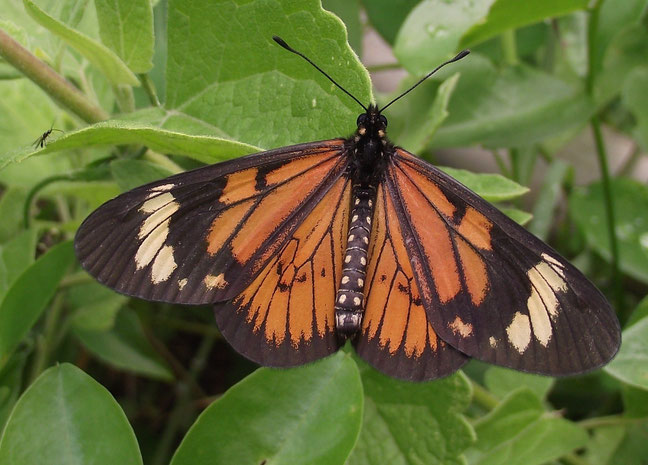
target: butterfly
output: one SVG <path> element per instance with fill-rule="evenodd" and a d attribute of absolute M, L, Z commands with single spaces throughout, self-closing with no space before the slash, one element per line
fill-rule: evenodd
<path fill-rule="evenodd" d="M 473 358 L 519 370 L 550 375 L 578 374 L 601 366 L 613 358 L 620 344 L 620 326 L 604 295 L 565 258 L 454 179 L 386 138 L 387 119 L 381 112 L 443 66 L 464 57 L 467 50 L 437 68 L 383 108 L 365 106 L 305 56 L 275 36 L 276 43 L 305 59 L 364 108 L 352 137 L 282 147 L 185 172 L 126 192 L 98 208 L 80 226 L 74 243 L 79 262 L 98 281 L 123 294 L 153 301 L 194 305 L 213 304 L 216 322 L 224 338 L 241 354 L 262 365 L 283 367 L 299 365 L 330 355 L 350 341 L 359 356 L 380 371 L 395 378 L 420 381 L 449 375 Z"/>

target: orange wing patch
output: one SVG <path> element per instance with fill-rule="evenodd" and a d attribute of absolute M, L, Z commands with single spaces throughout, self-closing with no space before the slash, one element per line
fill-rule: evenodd
<path fill-rule="evenodd" d="M 478 306 L 482 303 L 489 289 L 489 281 L 486 264 L 479 253 L 492 250 L 491 233 L 492 224 L 486 217 L 470 206 L 465 206 L 465 212 L 458 221 L 454 219 L 457 209 L 443 193 L 438 186 L 405 163 L 401 163 L 393 172 L 394 181 L 401 193 L 404 208 L 411 222 L 413 232 L 421 246 L 425 261 L 429 267 L 438 299 L 441 304 L 445 304 L 457 297 L 463 289 L 467 292 L 473 305 Z M 420 282 L 426 281 L 424 269 L 416 267 L 416 274 Z M 424 292 L 427 301 L 433 300 L 428 295 Z"/>
<path fill-rule="evenodd" d="M 287 244 L 261 271 L 252 284 L 222 310 L 217 311 L 217 319 L 222 320 L 218 324 L 223 334 L 237 350 L 250 358 L 263 364 L 287 366 L 294 364 L 291 360 L 302 360 L 298 363 L 319 358 L 338 350 L 338 343 L 335 335 L 334 302 L 342 266 L 343 252 L 346 246 L 345 235 L 341 233 L 347 226 L 350 207 L 351 183 L 345 178 L 340 178 L 292 235 Z M 262 340 L 261 344 L 251 343 L 258 338 Z"/>
<path fill-rule="evenodd" d="M 452 372 L 465 362 L 465 357 L 440 340 L 427 318 L 404 244 L 404 241 L 391 199 L 385 195 L 381 186 L 378 191 L 370 242 L 366 292 L 367 303 L 363 320 L 362 333 L 356 342 L 356 349 L 359 355 L 380 370 L 392 376 L 406 379 L 421 380 L 435 378 Z"/>

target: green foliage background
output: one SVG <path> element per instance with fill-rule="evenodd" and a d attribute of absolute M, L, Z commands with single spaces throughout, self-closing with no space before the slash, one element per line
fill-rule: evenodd
<path fill-rule="evenodd" d="M 648 187 L 632 178 L 648 146 L 648 23 L 645 0 L 351 0 L 271 0 L 0 0 L 0 425 L 0 464 L 337 464 L 630 464 L 645 464 L 648 453 L 648 207 Z M 497 161 L 501 173 L 485 175 L 449 168 L 451 173 L 572 259 L 610 297 L 625 328 L 623 345 L 616 359 L 602 370 L 565 380 L 541 377 L 472 362 L 461 373 L 431 383 L 413 384 L 386 378 L 346 351 L 313 364 L 289 370 L 259 369 L 236 354 L 220 339 L 209 308 L 174 307 L 127 299 L 95 283 L 75 262 L 70 239 L 87 213 L 120 192 L 185 169 L 283 145 L 351 134 L 359 108 L 310 67 L 272 42 L 276 34 L 313 59 L 362 101 L 387 101 L 388 97 L 372 90 L 368 71 L 360 62 L 364 31 L 373 27 L 392 48 L 400 67 L 409 73 L 401 88 L 466 46 L 473 50 L 469 57 L 442 72 L 388 111 L 392 140 L 434 162 L 436 150 L 480 145 Z M 611 175 L 604 135 L 623 136 L 634 152 Z M 593 182 L 580 186 L 573 180 L 587 166 L 596 166 Z M 44 149 L 29 143 L 52 126 L 65 132 L 52 132 Z M 573 140 L 592 137 L 594 144 L 584 153 L 573 153 Z M 544 173 L 541 184 L 525 196 L 536 172 Z"/>

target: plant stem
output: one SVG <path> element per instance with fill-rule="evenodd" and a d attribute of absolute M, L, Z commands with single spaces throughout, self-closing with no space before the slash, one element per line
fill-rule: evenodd
<path fill-rule="evenodd" d="M 215 339 L 211 337 L 204 337 L 193 359 L 186 379 L 177 384 L 177 397 L 174 408 L 170 414 L 167 423 L 158 443 L 154 456 L 151 462 L 154 465 L 161 465 L 169 462 L 168 457 L 176 435 L 178 430 L 190 414 L 192 414 L 195 406 L 191 399 L 191 384 L 196 384 L 195 380 L 197 376 L 204 368 Z"/>
<path fill-rule="evenodd" d="M 517 47 L 516 42 L 515 29 L 511 29 L 504 32 L 501 36 L 501 44 L 503 53 L 504 61 L 507 65 L 512 66 L 517 65 L 519 62 L 517 54 Z"/>
<path fill-rule="evenodd" d="M 470 379 L 472 385 L 473 395 L 473 402 L 474 402 L 483 408 L 489 411 L 496 407 L 499 403 L 499 399 L 498 399 L 487 390 L 475 381 Z"/>
<path fill-rule="evenodd" d="M 564 455 L 560 458 L 560 462 L 561 462 L 568 465 L 590 465 L 590 462 L 583 458 L 573 453 L 572 453 Z"/>
<path fill-rule="evenodd" d="M 71 84 L 60 75 L 17 42 L 4 31 L 0 29 L 0 54 L 3 58 L 40 87 L 57 102 L 81 118 L 84 122 L 93 123 L 108 119 L 109 115 L 102 109 L 91 102 Z"/>
<path fill-rule="evenodd" d="M 624 417 L 620 415 L 610 415 L 608 416 L 598 417 L 582 420 L 578 423 L 582 428 L 589 429 L 594 429 L 599 427 L 610 426 L 623 426 L 635 424 L 640 422 L 644 420 L 644 418 L 632 418 Z"/>
<path fill-rule="evenodd" d="M 157 107 L 161 106 L 160 102 L 158 98 L 154 83 L 153 82 L 148 74 L 139 74 L 139 78 L 142 84 L 143 88 L 146 92 L 149 99 L 152 105 Z"/>
<path fill-rule="evenodd" d="M 44 331 L 36 343 L 36 350 L 31 372 L 30 377 L 30 384 L 34 382 L 44 369 L 48 361 L 50 352 L 53 348 L 58 324 L 63 308 L 63 294 L 59 292 L 54 298 L 48 312 L 46 314 Z"/>
<path fill-rule="evenodd" d="M 623 321 L 626 313 L 619 262 L 619 253 L 618 242 L 615 230 L 615 213 L 611 183 L 611 179 L 608 164 L 608 158 L 602 134 L 599 116 L 595 114 L 590 120 L 596 147 L 596 151 L 601 177 L 606 214 L 606 219 L 611 256 L 612 277 L 612 283 L 616 306 L 619 317 Z M 588 25 L 588 72 L 586 78 L 586 90 L 592 100 L 594 96 L 594 86 L 598 65 L 596 58 L 596 36 L 599 20 L 600 9 L 603 0 L 598 0 L 590 10 L 590 15 Z"/>

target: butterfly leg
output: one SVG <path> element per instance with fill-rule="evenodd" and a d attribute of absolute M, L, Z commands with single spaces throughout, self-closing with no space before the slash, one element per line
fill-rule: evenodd
<path fill-rule="evenodd" d="M 344 257 L 342 274 L 339 288 L 336 295 L 335 312 L 336 329 L 339 336 L 345 339 L 351 337 L 360 331 L 362 322 L 362 316 L 364 312 L 364 288 L 367 264 L 367 254 L 371 229 L 371 221 L 376 195 L 376 189 L 368 186 L 354 185 L 352 196 L 352 208 L 347 241 L 347 246 Z"/>

